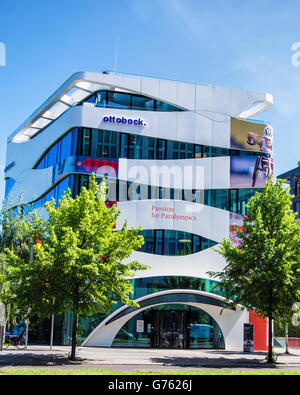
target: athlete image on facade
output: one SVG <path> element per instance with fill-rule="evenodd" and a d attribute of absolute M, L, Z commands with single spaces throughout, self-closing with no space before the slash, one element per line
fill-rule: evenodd
<path fill-rule="evenodd" d="M 255 187 L 257 179 L 259 172 L 264 172 L 268 178 L 273 172 L 273 158 L 272 160 L 273 152 L 273 128 L 269 125 L 264 128 L 263 136 L 260 136 L 252 132 L 248 132 L 248 138 L 247 143 L 250 145 L 258 145 L 260 148 L 260 152 L 268 154 L 267 157 L 263 155 L 257 157 L 253 174 L 253 180 L 252 187 Z"/>
<path fill-rule="evenodd" d="M 271 158 L 273 155 L 273 128 L 270 126 L 266 126 L 264 129 L 263 136 L 260 136 L 255 133 L 251 132 L 248 133 L 248 135 L 247 144 L 252 145 L 257 145 L 260 147 L 260 151 L 263 152 L 270 154 Z"/>

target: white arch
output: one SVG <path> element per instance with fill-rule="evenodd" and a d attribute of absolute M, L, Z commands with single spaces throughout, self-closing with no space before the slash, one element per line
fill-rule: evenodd
<path fill-rule="evenodd" d="M 218 324 L 223 334 L 226 350 L 243 351 L 243 324 L 248 321 L 248 314 L 246 310 L 243 310 L 242 306 L 238 305 L 236 310 L 224 309 L 223 312 L 221 307 L 201 303 L 187 302 L 173 302 L 177 304 L 185 304 L 199 308 L 211 316 Z M 82 345 L 84 347 L 111 347 L 111 346 L 116 335 L 126 322 L 136 315 L 151 307 L 166 304 L 173 304 L 169 302 L 159 302 L 144 307 L 122 316 L 114 321 L 109 323 L 113 317 L 115 317 L 128 308 L 128 306 L 123 306 L 104 320 L 100 324 L 87 338 Z M 223 297 L 202 291 L 190 290 L 180 290 L 176 289 L 172 290 L 164 291 L 142 297 L 136 300 L 137 303 L 160 296 L 174 294 L 187 293 L 206 296 L 224 302 L 227 300 Z"/>

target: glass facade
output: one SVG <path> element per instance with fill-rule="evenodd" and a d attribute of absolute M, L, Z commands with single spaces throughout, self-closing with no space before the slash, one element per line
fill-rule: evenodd
<path fill-rule="evenodd" d="M 74 128 L 69 132 L 54 145 L 49 149 L 45 155 L 39 161 L 35 168 L 38 169 L 42 169 L 50 167 L 63 162 L 66 159 L 76 153 L 77 137 L 78 129 Z"/>
<path fill-rule="evenodd" d="M 104 158 L 117 159 L 122 158 L 133 159 L 156 160 L 170 160 L 200 158 L 227 156 L 248 155 L 248 156 L 267 155 L 269 154 L 235 150 L 194 144 L 175 141 L 106 130 L 85 128 L 75 128 L 70 131 L 45 153 L 34 168 L 39 169 L 47 168 L 63 162 L 64 160 L 73 155 L 97 158 Z"/>
<path fill-rule="evenodd" d="M 218 244 L 217 243 L 197 235 L 186 232 L 171 230 L 159 230 L 143 230 L 139 233 L 144 237 L 144 243 L 139 251 L 141 252 L 160 255 L 171 256 L 180 256 L 193 254 L 214 246 Z"/>
<path fill-rule="evenodd" d="M 78 105 L 82 105 L 84 103 L 93 103 L 96 107 L 128 110 L 151 111 L 167 112 L 184 111 L 177 107 L 161 101 L 151 98 L 140 95 L 133 94 L 121 92 L 111 91 L 107 91 L 103 90 L 93 94 L 79 103 Z"/>
<path fill-rule="evenodd" d="M 135 300 L 142 297 L 164 291 L 175 289 L 192 289 L 214 294 L 225 297 L 224 291 L 219 287 L 218 282 L 212 280 L 185 276 L 159 276 L 157 277 L 153 277 L 139 278 L 130 280 L 132 287 L 132 291 L 131 298 Z M 105 314 L 98 314 L 92 317 L 82 316 L 79 319 L 79 338 L 80 342 L 84 341 L 91 332 L 106 318 L 111 314 L 123 306 L 119 301 L 118 303 L 114 305 L 113 309 Z M 71 345 L 72 321 L 73 318 L 72 313 L 67 313 L 61 318 L 61 332 L 57 332 L 56 337 L 58 344 L 61 340 L 60 344 Z M 36 332 L 36 328 L 34 325 L 30 337 L 30 342 L 36 342 L 37 337 Z M 146 336 L 143 337 L 150 348 L 150 339 Z M 127 334 L 123 331 L 120 331 L 121 337 Z M 47 343 L 49 337 L 42 343 Z M 134 320 L 137 320 L 139 316 L 135 316 Z M 56 317 L 56 321 L 59 322 L 59 317 Z M 131 345 L 136 346 L 140 343 L 132 344 Z M 124 346 L 128 346 L 128 344 L 123 343 Z M 50 330 L 47 326 L 47 333 Z"/>
<path fill-rule="evenodd" d="M 140 278 L 130 280 L 132 287 L 132 299 L 142 298 L 141 297 L 159 292 L 175 289 L 191 289 L 205 292 L 215 294 L 224 297 L 226 296 L 223 290 L 219 287 L 218 282 L 212 280 L 199 278 L 195 277 L 181 276 L 160 276 L 156 277 L 152 277 Z"/>
<path fill-rule="evenodd" d="M 262 189 L 253 188 L 237 189 L 196 190 L 181 190 L 170 188 L 156 187 L 119 180 L 120 179 L 107 178 L 106 181 L 108 186 L 107 195 L 107 202 L 113 203 L 131 200 L 142 200 L 159 199 L 182 200 L 202 204 L 239 214 L 246 215 L 246 205 L 256 192 L 261 192 Z M 31 208 L 37 209 L 53 198 L 58 202 L 69 187 L 74 198 L 80 193 L 82 187 L 88 187 L 90 176 L 81 174 L 73 174 L 65 178 L 46 194 L 32 203 L 23 207 L 27 211 Z M 102 180 L 101 178 L 96 181 L 100 183 Z"/>
<path fill-rule="evenodd" d="M 5 194 L 5 198 L 6 198 L 11 190 L 15 184 L 15 180 L 12 178 L 8 178 L 6 179 Z"/>
<path fill-rule="evenodd" d="M 297 219 L 300 219 L 300 202 L 296 202 L 295 205 L 295 210 L 293 210 L 297 212 Z"/>
<path fill-rule="evenodd" d="M 66 191 L 70 188 L 71 192 L 73 190 L 74 178 L 77 176 L 70 175 L 62 180 L 53 188 L 40 198 L 37 200 L 29 204 L 22 206 L 24 212 L 27 212 L 32 209 L 37 209 L 44 206 L 45 203 L 50 201 L 54 198 L 57 204 L 59 201 L 63 196 Z"/>
<path fill-rule="evenodd" d="M 171 188 L 155 187 L 123 181 L 117 179 L 107 178 L 106 181 L 108 186 L 107 195 L 107 203 L 113 203 L 131 200 L 166 199 L 175 200 L 182 200 L 206 205 L 239 214 L 246 215 L 246 205 L 256 192 L 261 192 L 262 189 L 253 188 L 247 189 L 229 189 L 207 190 L 179 190 Z M 61 181 L 53 188 L 43 196 L 37 200 L 29 204 L 22 206 L 26 212 L 32 209 L 37 209 L 41 207 L 48 201 L 54 198 L 57 204 L 65 192 L 69 188 L 71 189 L 72 197 L 76 197 L 80 192 L 82 187 L 88 187 L 90 176 L 81 174 L 73 174 L 65 178 Z M 96 179 L 100 183 L 102 179 Z"/>
<path fill-rule="evenodd" d="M 201 309 L 183 304 L 166 304 L 147 309 L 132 318 L 120 329 L 113 342 L 112 347 L 123 347 L 179 349 L 224 349 L 224 339 L 221 331 L 215 320 L 209 315 Z"/>

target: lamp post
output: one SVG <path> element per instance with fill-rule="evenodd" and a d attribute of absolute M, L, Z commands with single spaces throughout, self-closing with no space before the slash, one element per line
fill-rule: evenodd
<path fill-rule="evenodd" d="M 52 351 L 53 347 L 53 339 L 54 323 L 54 315 L 52 315 L 51 322 L 51 329 L 50 344 L 50 351 Z"/>
<path fill-rule="evenodd" d="M 3 343 L 5 334 L 6 318 L 6 313 L 5 306 L 1 301 L 0 303 L 0 351 L 4 350 L 3 349 Z"/>
<path fill-rule="evenodd" d="M 52 351 L 53 347 L 53 341 L 54 325 L 54 314 L 52 314 L 51 321 L 51 328 L 50 343 L 50 351 Z M 53 299 L 52 303 L 54 306 L 55 302 L 55 299 Z"/>
<path fill-rule="evenodd" d="M 27 350 L 28 346 L 28 337 L 29 323 L 29 319 L 27 319 L 26 324 L 26 330 L 25 345 L 25 350 Z"/>

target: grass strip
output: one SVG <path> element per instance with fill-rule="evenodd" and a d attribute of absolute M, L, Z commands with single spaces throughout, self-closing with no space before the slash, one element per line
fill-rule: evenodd
<path fill-rule="evenodd" d="M 126 376 L 131 375 L 171 375 L 169 376 L 178 375 L 230 375 L 300 375 L 300 370 L 278 369 L 247 369 L 243 370 L 233 369 L 205 369 L 183 370 L 143 370 L 121 371 L 98 369 L 47 369 L 43 368 L 29 369 L 17 369 L 9 368 L 0 370 L 0 375 L 113 375 L 122 375 Z"/>

